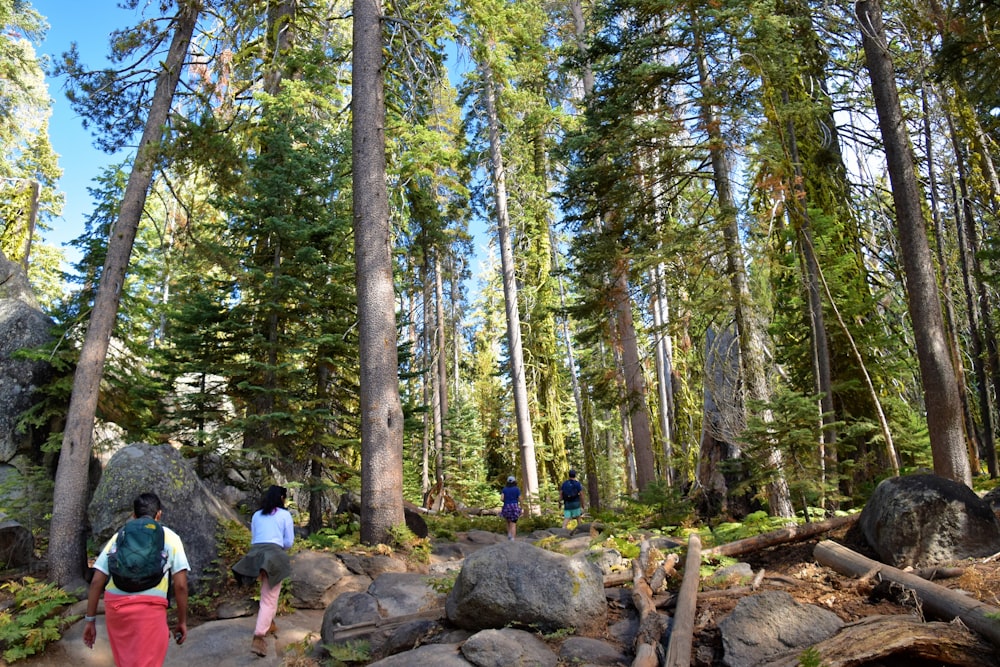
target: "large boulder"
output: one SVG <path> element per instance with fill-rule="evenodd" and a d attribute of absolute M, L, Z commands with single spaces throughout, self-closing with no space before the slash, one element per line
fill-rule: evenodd
<path fill-rule="evenodd" d="M 730 667 L 742 667 L 759 664 L 790 652 L 802 650 L 834 635 L 843 627 L 844 623 L 835 613 L 817 606 L 798 603 L 786 591 L 769 591 L 741 598 L 732 612 L 718 623 L 724 650 L 724 664 Z"/>
<path fill-rule="evenodd" d="M 444 596 L 436 591 L 431 585 L 431 577 L 414 573 L 396 573 L 390 572 L 377 576 L 368 589 L 368 593 L 376 598 L 381 615 L 388 617 L 403 616 L 441 607 L 444 602 Z"/>
<path fill-rule="evenodd" d="M 21 266 L 9 260 L 0 252 L 0 462 L 11 462 L 19 451 L 31 452 L 32 434 L 18 433 L 16 427 L 18 416 L 38 400 L 37 388 L 49 380 L 52 373 L 52 367 L 47 362 L 13 358 L 16 352 L 41 345 L 50 339 L 53 323 L 40 309 Z"/>
<path fill-rule="evenodd" d="M 951 561 L 991 555 L 1000 551 L 1000 524 L 990 503 L 980 498 L 967 486 L 932 474 L 920 474 L 886 479 L 878 485 L 859 517 L 859 526 L 866 540 L 883 562 L 898 567 L 935 565 Z"/>
<path fill-rule="evenodd" d="M 349 575 L 348 569 L 334 553 L 305 550 L 291 556 L 292 573 L 286 583 L 292 599 L 291 606 L 301 609 L 325 609 L 335 598 L 337 594 L 331 592 L 342 578 Z"/>
<path fill-rule="evenodd" d="M 191 568 L 189 579 L 195 587 L 199 579 L 206 577 L 206 572 L 213 570 L 218 556 L 216 534 L 222 521 L 239 521 L 235 512 L 219 500 L 200 480 L 177 450 L 169 445 L 153 445 L 136 443 L 119 450 L 107 464 L 88 509 L 88 517 L 98 544 L 102 546 L 132 514 L 132 502 L 142 492 L 152 492 L 158 495 L 163 505 L 163 523 L 173 529 L 182 539 Z"/>
<path fill-rule="evenodd" d="M 523 667 L 556 667 L 559 661 L 558 656 L 540 639 L 533 634 L 522 630 L 506 628 L 483 630 L 470 637 L 461 647 L 463 657 L 479 667 L 506 667 L 510 665 L 517 665 Z"/>
<path fill-rule="evenodd" d="M 579 635 L 604 632 L 607 614 L 602 575 L 599 569 L 583 558 L 571 558 L 541 549 L 520 541 L 507 541 L 478 551 L 467 558 L 447 599 L 446 610 L 448 619 L 459 627 L 473 630 L 504 627 L 511 623 L 536 627 L 543 632 L 574 628 Z"/>

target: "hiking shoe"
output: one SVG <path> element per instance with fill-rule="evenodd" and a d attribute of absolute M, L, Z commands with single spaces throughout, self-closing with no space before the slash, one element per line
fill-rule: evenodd
<path fill-rule="evenodd" d="M 254 635 L 251 648 L 251 652 L 258 656 L 263 657 L 267 655 L 267 645 L 264 637 L 262 636 Z"/>
<path fill-rule="evenodd" d="M 278 628 L 275 622 L 272 620 L 269 628 L 266 634 L 272 635 L 277 639 Z"/>

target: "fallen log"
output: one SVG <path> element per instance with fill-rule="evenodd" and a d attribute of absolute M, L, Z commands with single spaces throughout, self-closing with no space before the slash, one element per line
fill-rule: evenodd
<path fill-rule="evenodd" d="M 332 640 L 341 641 L 371 635 L 377 630 L 400 625 L 416 620 L 439 620 L 445 618 L 446 614 L 444 607 L 437 607 L 406 615 L 376 619 L 375 620 L 334 628 Z"/>
<path fill-rule="evenodd" d="M 874 571 L 877 577 L 913 590 L 918 597 L 923 611 L 933 617 L 948 621 L 958 618 L 968 627 L 981 635 L 1000 648 L 1000 623 L 996 620 L 1000 614 L 1000 608 L 985 604 L 969 596 L 925 580 L 917 576 L 867 558 L 835 542 L 824 540 L 817 544 L 814 550 L 814 557 L 820 563 L 848 576 L 859 577 Z"/>
<path fill-rule="evenodd" d="M 697 610 L 697 596 L 700 579 L 701 551 L 701 543 L 697 535 L 692 533 L 689 537 L 683 577 L 677 600 L 677 607 L 674 617 L 672 630 L 663 667 L 688 667 L 691 663 L 695 615 Z"/>
<path fill-rule="evenodd" d="M 829 531 L 850 525 L 857 521 L 861 513 L 855 513 L 849 515 L 831 518 L 824 521 L 787 527 L 748 538 L 720 545 L 707 549 L 703 553 L 707 556 L 735 556 L 753 552 L 761 549 L 792 542 L 804 540 Z"/>
<path fill-rule="evenodd" d="M 645 575 L 648 569 L 650 546 L 648 540 L 643 540 L 640 547 L 640 556 L 633 560 L 633 578 L 632 601 L 639 613 L 639 627 L 634 642 L 634 652 L 635 656 L 631 667 L 657 667 L 658 663 L 657 648 L 665 627 L 653 601 L 652 590 Z"/>
<path fill-rule="evenodd" d="M 858 665 L 879 664 L 895 657 L 900 660 L 899 664 L 912 664 L 919 661 L 923 664 L 969 667 L 999 667 L 1000 663 L 991 645 L 960 624 L 940 622 L 924 622 L 913 615 L 866 617 L 841 629 L 837 634 L 811 647 L 815 661 L 810 664 L 820 664 L 826 667 L 853 667 Z M 761 667 L 798 667 L 803 651 L 799 650 L 763 664 Z"/>

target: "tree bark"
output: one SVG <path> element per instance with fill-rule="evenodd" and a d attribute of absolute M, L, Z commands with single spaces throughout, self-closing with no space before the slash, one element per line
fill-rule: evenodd
<path fill-rule="evenodd" d="M 489 128 L 489 146 L 500 249 L 512 385 L 525 499 L 531 513 L 538 514 L 540 510 L 536 503 L 538 492 L 538 481 L 533 434 L 531 428 L 517 297 L 517 291 L 507 203 L 506 178 L 500 144 L 499 121 L 497 116 L 493 78 L 492 73 L 487 66 L 482 66 L 485 103 Z"/>
<path fill-rule="evenodd" d="M 747 282 L 745 262 L 739 236 L 736 207 L 733 198 L 729 172 L 730 167 L 725 152 L 725 143 L 720 129 L 721 123 L 708 97 L 715 86 L 710 77 L 700 36 L 696 36 L 697 63 L 703 95 L 700 108 L 704 128 L 708 135 L 710 156 L 723 233 L 727 266 L 740 352 L 740 366 L 747 399 L 766 403 L 771 397 L 765 373 L 761 334 L 753 318 L 751 296 Z M 782 517 L 794 517 L 794 510 L 782 468 L 783 464 L 781 452 L 773 449 L 768 456 L 768 464 L 779 472 L 768 486 L 767 493 L 771 514 Z"/>
<path fill-rule="evenodd" d="M 359 322 L 361 449 L 361 540 L 366 544 L 387 543 L 391 528 L 404 524 L 402 482 L 403 417 L 399 392 L 397 342 L 391 237 L 386 183 L 384 78 L 381 0 L 353 0 L 353 72 L 352 93 L 353 223 Z"/>
<path fill-rule="evenodd" d="M 999 663 L 990 645 L 960 626 L 941 622 L 925 622 L 910 615 L 866 617 L 841 629 L 837 634 L 813 646 L 818 663 L 826 667 L 853 667 L 872 664 L 920 664 L 951 665 L 965 667 L 996 667 Z M 760 667 L 800 667 L 801 650 L 794 654 L 765 663 Z"/>
<path fill-rule="evenodd" d="M 151 181 L 169 111 L 201 7 L 200 0 L 191 0 L 180 5 L 169 50 L 159 73 L 140 143 L 123 198 L 117 222 L 110 233 L 106 258 L 74 379 L 55 483 L 49 552 L 49 578 L 64 587 L 81 583 L 86 561 L 86 506 L 89 496 L 88 473 L 93 441 L 93 431 L 101 380 L 120 301 L 126 272 Z"/>
<path fill-rule="evenodd" d="M 872 89 L 890 177 L 909 305 L 922 381 L 935 474 L 971 486 L 971 473 L 962 428 L 961 409 L 955 376 L 944 328 L 937 285 L 926 232 L 919 189 L 895 81 L 895 73 L 883 27 L 881 7 L 877 0 L 863 0 L 855 5 L 867 65 L 872 83 Z"/>
<path fill-rule="evenodd" d="M 797 526 L 787 527 L 766 533 L 709 548 L 702 553 L 707 556 L 737 556 L 782 544 L 804 540 L 823 533 L 856 523 L 861 513 L 855 513 L 846 516 L 836 517 L 823 521 Z"/>

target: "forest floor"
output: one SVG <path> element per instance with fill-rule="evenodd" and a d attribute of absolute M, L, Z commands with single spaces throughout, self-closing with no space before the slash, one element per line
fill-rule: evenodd
<path fill-rule="evenodd" d="M 762 568 L 767 576 L 760 589 L 784 589 L 799 603 L 816 605 L 834 612 L 847 624 L 869 616 L 888 615 L 921 615 L 919 605 L 911 599 L 902 601 L 887 599 L 870 581 L 864 582 L 838 573 L 817 563 L 812 551 L 821 540 L 831 540 L 875 561 L 878 557 L 867 544 L 856 522 L 847 527 L 842 527 L 804 541 L 775 546 L 740 556 L 738 560 L 749 564 L 757 574 Z M 698 599 L 691 665 L 702 667 L 723 664 L 723 646 L 717 623 L 733 610 L 742 595 L 707 595 L 703 592 Z M 961 576 L 934 580 L 938 585 L 962 591 L 986 604 L 1000 607 L 1000 561 L 970 560 L 941 564 L 941 568 L 956 568 L 962 572 Z"/>
<path fill-rule="evenodd" d="M 747 563 L 757 574 L 763 569 L 765 576 L 758 590 L 785 590 L 799 603 L 816 605 L 834 612 L 847 624 L 872 616 L 901 615 L 920 616 L 919 604 L 911 600 L 897 601 L 880 594 L 871 581 L 860 581 L 818 564 L 812 553 L 821 540 L 831 540 L 866 557 L 876 559 L 855 522 L 848 527 L 841 527 L 808 539 L 765 548 L 739 556 L 736 560 Z M 722 638 L 717 624 L 730 613 L 742 597 L 748 595 L 746 583 L 733 581 L 714 586 L 703 582 L 698 599 L 693 640 L 691 665 L 695 667 L 715 667 L 724 664 Z M 938 585 L 960 590 L 989 605 L 1000 606 L 1000 561 L 970 560 L 941 565 L 961 571 L 961 576 L 934 580 Z M 216 609 L 221 603 L 246 601 L 246 589 L 227 587 L 212 596 L 211 603 L 192 605 L 189 621 L 190 629 L 217 620 Z M 619 620 L 626 612 L 612 604 L 609 608 L 609 626 Z M 680 576 L 669 582 L 668 590 L 676 593 L 680 583 Z M 8 594 L 5 590 L 0 596 L 1 607 L 9 603 Z M 905 663 L 909 667 L 925 663 Z M 307 660 L 306 664 L 324 664 Z"/>

